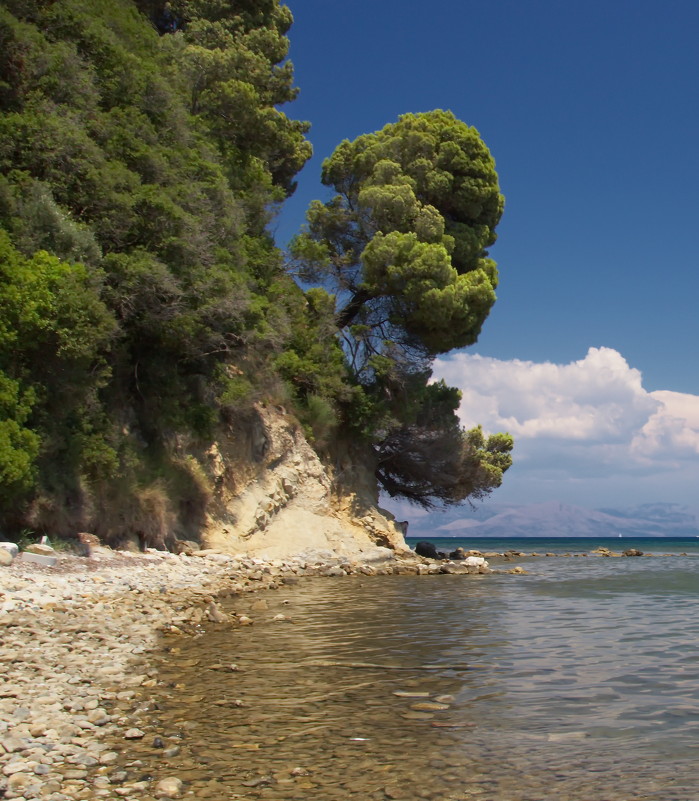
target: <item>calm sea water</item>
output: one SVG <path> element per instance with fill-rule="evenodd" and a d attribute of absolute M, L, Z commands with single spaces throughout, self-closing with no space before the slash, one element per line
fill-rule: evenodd
<path fill-rule="evenodd" d="M 312 579 L 263 595 L 230 601 L 231 608 L 251 614 L 256 625 L 231 632 L 212 629 L 196 640 L 178 641 L 176 654 L 165 653 L 159 667 L 163 684 L 157 692 L 156 731 L 181 743 L 181 755 L 163 763 L 144 744 L 138 770 L 184 778 L 190 797 L 302 801 L 412 799 L 506 801 L 699 801 L 699 543 L 686 541 L 623 541 L 655 555 L 647 558 L 559 557 L 518 558 L 527 575 L 366 577 L 328 580 Z M 449 538 L 447 546 L 580 554 L 600 545 L 618 549 L 618 541 L 468 541 Z M 273 621 L 280 612 L 293 622 Z"/>
<path fill-rule="evenodd" d="M 555 538 L 533 537 L 511 538 L 475 538 L 465 535 L 446 537 L 407 537 L 406 541 L 412 548 L 418 541 L 428 541 L 434 543 L 439 550 L 445 552 L 452 551 L 457 547 L 492 552 L 503 552 L 507 550 L 514 550 L 527 553 L 536 552 L 542 554 L 548 552 L 559 554 L 570 553 L 585 553 L 601 546 L 606 547 L 613 551 L 620 552 L 632 548 L 640 550 L 645 553 L 660 554 L 670 553 L 677 554 L 683 553 L 699 555 L 699 537 L 668 538 L 670 537 L 627 537 L 607 538 L 563 537 Z"/>

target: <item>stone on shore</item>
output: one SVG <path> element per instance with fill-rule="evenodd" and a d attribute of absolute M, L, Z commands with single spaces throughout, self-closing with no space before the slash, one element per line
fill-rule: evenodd
<path fill-rule="evenodd" d="M 363 554 L 360 560 L 334 554 L 310 552 L 272 562 L 244 554 L 230 555 L 209 549 L 194 556 L 147 549 L 145 553 L 119 552 L 90 542 L 92 557 L 60 552 L 24 553 L 12 562 L 12 548 L 0 548 L 9 564 L 2 568 L 3 587 L 0 596 L 0 656 L 4 682 L 0 706 L 0 795 L 15 799 L 45 798 L 49 801 L 81 801 L 88 798 L 177 798 L 187 793 L 175 777 L 161 785 L 117 769 L 122 751 L 138 753 L 154 742 L 151 721 L 141 708 L 122 711 L 136 700 L 139 688 L 157 687 L 157 674 L 148 669 L 146 659 L 161 633 L 172 638 L 171 652 L 180 653 L 173 637 L 196 636 L 207 626 L 219 623 L 253 624 L 253 619 L 226 606 L 221 599 L 295 583 L 307 577 L 358 576 L 374 582 L 374 576 L 438 574 L 445 563 L 425 560 L 408 551 L 378 560 Z M 261 624 L 294 624 L 294 617 L 274 612 L 263 597 L 254 604 Z M 161 761 L 175 757 L 181 749 L 163 734 L 157 754 Z M 449 563 L 459 573 L 479 573 L 488 569 L 468 562 L 468 558 Z M 427 720 L 437 709 L 428 711 L 409 710 L 405 713 Z M 236 671 L 237 664 L 217 665 L 217 669 Z M 242 705 L 240 700 L 222 699 L 226 706 Z"/>
<path fill-rule="evenodd" d="M 24 552 L 28 553 L 37 554 L 47 556 L 55 556 L 56 552 L 52 546 L 42 543 L 35 543 L 28 545 Z"/>
<path fill-rule="evenodd" d="M 57 557 L 51 555 L 35 553 L 30 551 L 23 551 L 21 557 L 22 561 L 35 563 L 42 566 L 49 567 L 53 567 L 57 561 Z"/>

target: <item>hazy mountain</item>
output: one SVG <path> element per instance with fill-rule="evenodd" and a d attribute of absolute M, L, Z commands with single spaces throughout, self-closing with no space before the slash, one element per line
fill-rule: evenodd
<path fill-rule="evenodd" d="M 522 506 L 496 506 L 481 507 L 471 512 L 467 509 L 453 510 L 446 515 L 430 514 L 410 524 L 409 536 L 457 536 L 466 533 L 475 537 L 555 537 L 568 536 L 587 537 L 644 536 L 699 536 L 699 522 L 696 510 L 676 504 L 650 503 L 633 508 L 615 509 L 608 508 L 595 510 L 554 502 Z"/>

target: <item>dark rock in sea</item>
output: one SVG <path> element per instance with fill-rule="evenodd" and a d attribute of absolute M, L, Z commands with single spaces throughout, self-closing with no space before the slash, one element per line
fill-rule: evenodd
<path fill-rule="evenodd" d="M 440 554 L 437 550 L 435 545 L 430 542 L 422 541 L 415 544 L 415 552 L 420 556 L 428 558 L 437 559 L 441 558 Z"/>
<path fill-rule="evenodd" d="M 465 550 L 461 547 L 457 547 L 456 549 L 449 554 L 449 558 L 455 560 L 462 560 L 466 558 L 466 554 Z"/>
<path fill-rule="evenodd" d="M 628 557 L 639 557 L 644 555 L 642 551 L 635 549 L 631 548 L 631 549 L 626 550 L 623 552 L 623 556 Z"/>

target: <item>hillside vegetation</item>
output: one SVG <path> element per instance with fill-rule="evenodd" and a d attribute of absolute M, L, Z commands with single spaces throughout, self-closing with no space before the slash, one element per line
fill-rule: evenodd
<path fill-rule="evenodd" d="M 462 431 L 455 414 L 460 394 L 443 384 L 428 384 L 432 356 L 475 340 L 495 296 L 496 270 L 486 251 L 503 207 L 492 160 L 477 134 L 446 112 L 407 116 L 360 144 L 343 143 L 325 168 L 323 181 L 338 188 L 340 200 L 311 207 L 308 229 L 297 238 L 291 271 L 269 233 L 269 222 L 295 187 L 294 178 L 311 154 L 307 123 L 293 120 L 281 110 L 297 95 L 287 54 L 291 12 L 276 0 L 194 0 L 172 4 L 178 31 L 157 31 L 163 4 L 128 0 L 8 0 L 0 9 L 0 524 L 10 534 L 26 528 L 69 536 L 84 527 L 115 543 L 137 529 L 148 543 L 166 528 L 195 539 L 216 492 L 199 456 L 217 439 L 243 432 L 261 404 L 287 409 L 328 464 L 340 448 L 367 464 L 384 490 L 422 504 L 457 503 L 497 487 L 510 463 L 511 439 Z"/>

